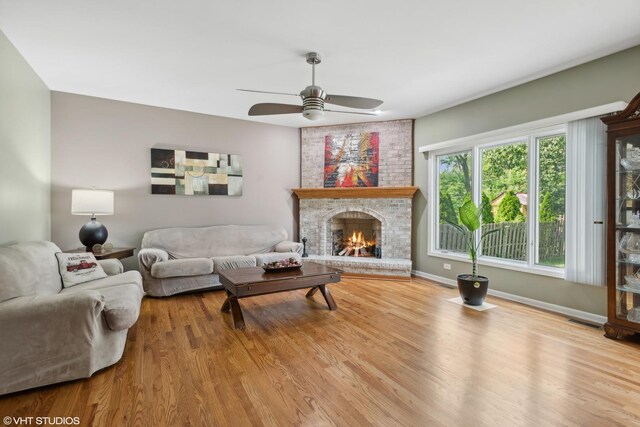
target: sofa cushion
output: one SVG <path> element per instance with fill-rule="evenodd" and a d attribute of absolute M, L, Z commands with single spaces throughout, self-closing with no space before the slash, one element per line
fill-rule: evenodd
<path fill-rule="evenodd" d="M 41 294 L 57 294 L 62 287 L 55 253 L 61 251 L 55 244 L 45 241 L 35 241 L 33 242 L 22 243 L 0 248 L 0 302 L 23 296 L 31 296 Z"/>
<path fill-rule="evenodd" d="M 283 227 L 267 225 L 247 226 L 225 225 L 219 226 L 184 228 L 171 228 L 149 231 L 144 234 L 142 242 L 142 248 L 150 248 L 161 249 L 167 252 L 171 258 L 181 259 L 190 258 L 208 258 L 221 256 L 246 255 L 257 253 L 264 253 L 273 251 L 276 244 L 287 239 L 287 232 Z"/>
<path fill-rule="evenodd" d="M 104 297 L 104 306 L 103 313 L 109 329 L 114 331 L 125 330 L 134 325 L 138 318 L 140 311 L 140 307 L 143 294 L 142 290 L 136 284 L 125 284 L 123 285 L 112 286 L 101 289 L 100 292 Z"/>
<path fill-rule="evenodd" d="M 256 258 L 253 256 L 249 256 L 240 255 L 236 256 L 214 257 L 212 259 L 214 263 L 214 272 L 217 273 L 222 270 L 233 269 L 233 268 L 256 267 Z"/>
<path fill-rule="evenodd" d="M 166 278 L 182 276 L 194 276 L 210 274 L 213 272 L 213 260 L 206 258 L 193 258 L 189 259 L 178 259 L 159 262 L 152 265 L 151 270 L 151 275 L 156 278 Z"/>
<path fill-rule="evenodd" d="M 251 255 L 256 258 L 256 266 L 262 266 L 263 264 L 270 263 L 276 261 L 287 260 L 290 258 L 294 258 L 296 261 L 301 262 L 301 255 L 297 253 L 287 252 L 271 252 L 269 253 L 255 254 Z"/>
<path fill-rule="evenodd" d="M 59 264 L 59 271 L 63 283 L 63 287 L 67 288 L 90 281 L 107 277 L 107 275 L 92 253 L 64 253 L 60 252 L 55 254 Z"/>

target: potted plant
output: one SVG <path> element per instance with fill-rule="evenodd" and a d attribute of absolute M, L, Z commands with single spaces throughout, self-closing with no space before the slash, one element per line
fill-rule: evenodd
<path fill-rule="evenodd" d="M 459 218 L 461 225 L 446 221 L 465 236 L 467 246 L 472 264 L 472 274 L 461 274 L 457 276 L 458 289 L 461 297 L 464 303 L 472 306 L 482 305 L 487 294 L 489 282 L 488 278 L 477 274 L 478 270 L 477 261 L 477 253 L 482 242 L 488 235 L 500 231 L 496 229 L 482 233 L 480 239 L 476 239 L 476 230 L 480 228 L 484 203 L 477 207 L 472 200 L 467 200 L 458 210 Z"/>

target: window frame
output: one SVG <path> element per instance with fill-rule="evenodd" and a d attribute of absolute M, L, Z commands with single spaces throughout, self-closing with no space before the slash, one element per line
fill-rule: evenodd
<path fill-rule="evenodd" d="M 538 193 L 539 173 L 539 139 L 562 134 L 566 135 L 567 129 L 566 122 L 558 125 L 523 130 L 513 133 L 492 134 L 484 137 L 470 138 L 462 144 L 428 152 L 428 159 L 429 180 L 428 191 L 429 217 L 433 219 L 428 222 L 429 233 L 428 256 L 471 263 L 470 258 L 467 254 L 438 249 L 439 239 L 439 171 L 438 156 L 442 156 L 471 151 L 472 179 L 472 197 L 474 201 L 481 200 L 482 178 L 482 150 L 517 143 L 527 143 L 527 188 L 528 194 L 527 223 L 527 256 L 525 261 L 516 261 L 482 255 L 478 255 L 478 265 L 487 266 L 560 278 L 564 278 L 566 266 L 562 268 L 546 266 L 536 263 L 539 216 L 539 197 Z M 477 230 L 478 238 L 482 230 Z"/>
<path fill-rule="evenodd" d="M 566 145 L 567 131 L 566 126 L 564 126 L 564 132 L 554 133 L 556 134 L 547 132 L 543 134 L 537 134 L 531 139 L 536 151 L 535 154 L 535 164 L 534 166 L 536 171 L 535 182 L 532 182 L 533 186 L 531 191 L 535 191 L 535 222 L 530 225 L 530 231 L 532 236 L 536 236 L 536 243 L 538 242 L 540 229 L 540 205 L 541 201 L 540 186 L 540 179 L 541 175 L 540 170 L 540 145 L 539 140 L 555 136 L 564 135 L 565 137 L 565 219 L 566 217 L 566 193 L 567 179 L 566 175 L 567 165 L 567 143 Z M 531 264 L 537 267 L 541 267 L 562 270 L 566 269 L 566 245 L 565 248 L 565 263 L 563 268 L 546 266 L 539 263 L 539 244 L 534 244 L 530 255 L 531 259 Z"/>

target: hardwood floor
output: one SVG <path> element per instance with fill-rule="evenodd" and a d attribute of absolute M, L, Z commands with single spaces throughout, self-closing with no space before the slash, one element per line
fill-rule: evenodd
<path fill-rule="evenodd" d="M 242 299 L 247 330 L 233 330 L 229 314 L 219 312 L 225 297 L 223 291 L 144 300 L 139 322 L 131 329 L 122 361 L 90 378 L 0 397 L 0 417 L 55 416 L 79 417 L 83 426 L 214 426 L 327 426 L 640 426 L 640 344 L 636 341 L 614 341 L 604 338 L 601 330 L 570 322 L 563 317 L 499 299 L 488 298 L 500 307 L 482 313 L 445 301 L 458 293 L 417 278 L 406 282 L 348 279 L 330 287 L 339 309 L 330 312 L 320 294 L 306 300 L 304 290 Z"/>

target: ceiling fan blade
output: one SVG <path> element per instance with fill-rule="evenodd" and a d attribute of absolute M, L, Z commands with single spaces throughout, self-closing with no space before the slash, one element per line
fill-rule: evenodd
<path fill-rule="evenodd" d="M 330 112 L 343 113 L 352 114 L 369 115 L 376 116 L 379 114 L 368 112 L 362 112 L 348 111 L 332 110 L 324 109 L 325 112 Z"/>
<path fill-rule="evenodd" d="M 369 109 L 376 108 L 384 102 L 382 100 L 367 98 L 350 96 L 334 95 L 326 95 L 325 102 L 332 104 L 352 108 Z"/>
<path fill-rule="evenodd" d="M 301 96 L 298 94 L 285 93 L 277 92 L 265 91 L 255 90 L 241 89 L 237 89 L 235 90 L 241 91 L 257 93 L 276 94 L 282 95 Z"/>
<path fill-rule="evenodd" d="M 304 107 L 295 105 L 274 103 L 260 103 L 252 106 L 249 110 L 248 114 L 249 116 L 272 115 L 280 114 L 301 113 Z"/>

